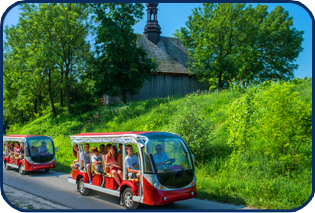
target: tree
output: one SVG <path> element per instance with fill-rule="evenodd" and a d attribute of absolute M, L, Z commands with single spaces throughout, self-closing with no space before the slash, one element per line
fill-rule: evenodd
<path fill-rule="evenodd" d="M 95 80 L 95 86 L 96 94 L 100 96 L 105 94 L 115 96 L 122 95 L 125 103 L 127 94 L 136 94 L 143 85 L 143 83 L 146 79 L 150 79 L 150 72 L 155 71 L 158 65 L 152 59 L 147 57 L 146 51 L 142 48 L 137 46 L 137 36 L 133 31 L 132 26 L 136 24 L 143 16 L 143 4 L 124 3 L 120 4 L 116 3 L 93 4 L 94 19 L 97 24 L 95 30 L 96 34 L 95 49 L 95 54 L 91 58 L 91 64 L 93 67 L 87 75 Z"/>
<path fill-rule="evenodd" d="M 14 82 L 22 75 L 26 86 L 19 84 L 18 90 L 25 91 L 26 96 L 29 93 L 34 101 L 34 111 L 37 112 L 37 100 L 41 101 L 45 95 L 49 95 L 49 100 L 52 110 L 53 116 L 57 115 L 54 103 L 57 97 L 57 90 L 60 91 L 60 104 L 62 107 L 63 99 L 63 90 L 66 94 L 67 104 L 69 114 L 72 114 L 71 103 L 71 88 L 78 80 L 82 74 L 80 67 L 89 52 L 89 44 L 86 40 L 90 27 L 90 23 L 88 22 L 89 8 L 86 4 L 58 4 L 55 3 L 51 4 L 24 4 L 20 5 L 21 12 L 19 21 L 16 26 L 6 27 L 5 31 L 6 35 L 5 50 L 6 48 L 4 64 L 6 64 L 6 68 L 3 72 Z"/>
<path fill-rule="evenodd" d="M 217 88 L 220 89 L 228 87 L 228 80 L 235 78 L 245 86 L 256 81 L 262 81 L 271 79 L 280 80 L 288 80 L 293 78 L 293 71 L 298 67 L 294 63 L 299 54 L 302 50 L 301 44 L 303 40 L 303 31 L 299 31 L 293 27 L 293 18 L 280 6 L 276 7 L 272 12 L 268 13 L 266 5 L 258 5 L 254 8 L 239 3 L 235 4 L 228 3 L 224 4 L 204 3 L 202 8 L 195 8 L 192 15 L 188 17 L 185 27 L 175 31 L 175 36 L 181 39 L 190 52 L 190 57 L 189 70 L 194 74 L 202 81 L 206 81 L 210 83 L 217 82 Z"/>

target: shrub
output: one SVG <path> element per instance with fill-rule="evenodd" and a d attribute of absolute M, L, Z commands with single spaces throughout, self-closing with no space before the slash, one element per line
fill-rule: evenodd
<path fill-rule="evenodd" d="M 180 106 L 177 112 L 175 113 L 169 126 L 169 132 L 173 132 L 181 136 L 188 146 L 190 150 L 195 156 L 196 159 L 200 164 L 205 160 L 207 155 L 210 148 L 209 146 L 210 134 L 213 129 L 213 125 L 207 120 L 202 112 L 201 114 L 201 105 L 202 99 L 197 101 L 198 93 L 194 93 L 186 96 L 185 101 L 181 102 L 185 104 Z"/>

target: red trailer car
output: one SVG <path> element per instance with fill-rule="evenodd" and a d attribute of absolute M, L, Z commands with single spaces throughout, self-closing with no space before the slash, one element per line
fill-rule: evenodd
<path fill-rule="evenodd" d="M 58 149 L 54 145 L 53 140 L 48 136 L 26 135 L 9 135 L 7 136 L 3 136 L 4 145 L 6 148 L 3 153 L 3 160 L 4 166 L 7 170 L 11 168 L 19 169 L 19 173 L 23 175 L 30 171 L 45 170 L 45 172 L 49 172 L 51 168 L 56 168 L 56 162 L 55 153 Z M 15 146 L 19 153 L 14 148 Z"/>

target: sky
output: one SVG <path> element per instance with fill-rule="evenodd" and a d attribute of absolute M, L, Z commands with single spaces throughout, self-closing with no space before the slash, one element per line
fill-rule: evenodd
<path fill-rule="evenodd" d="M 312 77 L 312 20 L 310 16 L 304 8 L 296 4 L 292 3 L 267 3 L 269 12 L 273 10 L 276 6 L 281 5 L 284 9 L 288 11 L 290 16 L 293 16 L 293 21 L 294 27 L 300 30 L 304 30 L 304 40 L 302 46 L 304 49 L 300 54 L 296 61 L 299 66 L 297 70 L 294 73 L 296 77 L 304 78 L 305 77 Z M 174 37 L 173 34 L 176 30 L 182 28 L 180 27 L 185 27 L 185 23 L 188 19 L 188 18 L 192 13 L 191 9 L 201 6 L 201 3 L 159 3 L 158 8 L 158 21 L 162 32 L 161 36 Z M 18 7 L 16 6 L 9 11 L 4 19 L 3 25 L 16 25 L 18 21 L 19 13 Z M 146 13 L 146 6 L 143 11 L 144 12 L 144 16 L 142 20 L 134 26 L 135 33 L 139 33 L 143 34 L 147 19 Z M 258 3 L 251 3 L 254 8 Z M 305 4 L 310 0 L 303 0 Z M 262 2 L 261 4 L 266 4 Z"/>

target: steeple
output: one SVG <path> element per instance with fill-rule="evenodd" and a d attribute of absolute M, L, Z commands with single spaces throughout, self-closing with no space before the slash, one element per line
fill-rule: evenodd
<path fill-rule="evenodd" d="M 160 40 L 161 28 L 158 23 L 157 18 L 157 10 L 158 3 L 146 3 L 147 8 L 147 23 L 144 29 L 144 35 L 145 33 L 147 37 L 152 43 L 157 44 Z"/>

